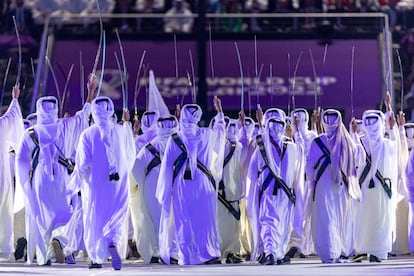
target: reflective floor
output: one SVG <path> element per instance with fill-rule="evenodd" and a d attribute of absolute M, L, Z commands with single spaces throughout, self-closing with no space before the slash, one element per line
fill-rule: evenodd
<path fill-rule="evenodd" d="M 140 261 L 125 261 L 121 271 L 116 271 L 112 270 L 110 263 L 105 263 L 102 269 L 88 270 L 88 262 L 84 261 L 79 262 L 75 265 L 59 264 L 52 263 L 52 266 L 45 267 L 41 267 L 33 265 L 26 265 L 22 262 L 4 262 L 0 263 L 0 275 L 70 275 L 74 276 L 83 275 L 185 275 L 191 276 L 195 275 L 200 276 L 251 275 L 330 275 L 338 276 L 341 275 L 367 276 L 372 275 L 414 275 L 414 257 L 410 256 L 403 256 L 399 257 L 394 257 L 380 263 L 370 263 L 367 261 L 357 263 L 322 264 L 318 258 L 310 258 L 302 259 L 298 258 L 292 259 L 291 265 L 271 266 L 265 266 L 254 264 L 244 263 L 236 265 L 209 265 L 187 266 L 168 266 L 159 264 L 145 265 Z"/>

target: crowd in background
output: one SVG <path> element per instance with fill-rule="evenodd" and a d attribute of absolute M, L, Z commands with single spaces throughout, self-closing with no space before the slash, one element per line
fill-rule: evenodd
<path fill-rule="evenodd" d="M 207 17 L 206 25 L 210 25 L 215 33 L 284 33 L 295 32 L 299 33 L 314 32 L 325 33 L 331 31 L 349 33 L 369 31 L 370 25 L 365 23 L 364 19 L 329 19 L 308 17 L 299 19 L 291 18 L 253 17 L 220 17 L 222 15 L 239 13 L 243 14 L 302 13 L 383 12 L 388 14 L 394 45 L 399 45 L 400 52 L 403 64 L 404 78 L 405 102 L 412 99 L 414 111 L 414 86 L 412 87 L 414 80 L 414 0 L 244 0 L 205 0 L 205 13 L 214 14 L 219 17 Z M 198 29 L 197 15 L 199 11 L 199 0 L 99 0 L 100 12 L 104 14 L 116 14 L 115 18 L 104 17 L 105 28 L 116 28 L 122 33 L 133 35 L 140 33 L 150 34 L 167 32 L 174 33 L 195 33 Z M 86 34 L 98 31 L 98 17 L 71 18 L 71 14 L 89 15 L 97 13 L 96 1 L 84 0 L 0 0 L 0 34 L 14 35 L 13 16 L 21 34 L 33 34 L 36 38 L 40 35 L 46 14 L 52 15 L 51 21 L 56 30 L 61 29 L 63 34 Z M 156 17 L 136 17 L 132 14 L 152 14 Z M 400 88 L 402 83 L 394 83 L 394 87 Z M 398 69 L 398 63 L 394 63 L 394 68 Z M 329 28 L 324 29 L 326 22 Z M 118 16 L 125 13 L 126 17 Z M 405 110 L 410 114 L 410 110 Z"/>
<path fill-rule="evenodd" d="M 391 28 L 398 30 L 413 27 L 412 13 L 414 4 L 413 0 L 245 0 L 205 0 L 206 13 L 224 14 L 235 13 L 316 13 L 339 12 L 383 12 L 389 15 Z M 99 0 L 100 9 L 101 13 L 112 13 L 123 14 L 140 13 L 161 15 L 159 18 L 119 18 L 108 22 L 125 32 L 152 32 L 156 31 L 177 32 L 191 32 L 196 21 L 192 16 L 198 13 L 198 1 L 178 0 Z M 74 23 L 66 15 L 71 13 L 80 14 L 97 13 L 95 1 L 79 0 L 0 0 L 1 18 L 1 29 L 5 31 L 10 30 L 10 16 L 24 8 L 27 17 L 32 17 L 35 23 L 41 24 L 45 14 L 60 15 L 56 18 L 57 24 Z M 257 32 L 273 30 L 269 25 L 273 25 L 271 20 L 258 18 L 225 18 L 212 22 L 216 30 L 227 32 Z M 162 18 L 163 14 L 172 14 L 184 15 L 184 18 Z M 98 19 L 83 19 L 82 23 L 87 26 Z M 315 27 L 314 22 L 306 22 L 304 27 L 311 29 Z M 29 27 L 31 19 L 24 23 Z M 340 29 L 342 24 L 336 24 L 336 28 Z"/>

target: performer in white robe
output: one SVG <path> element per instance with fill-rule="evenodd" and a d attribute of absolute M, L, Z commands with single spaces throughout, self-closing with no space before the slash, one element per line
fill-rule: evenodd
<path fill-rule="evenodd" d="M 243 160 L 242 169 L 242 175 L 243 195 L 247 194 L 246 193 L 246 185 L 247 173 L 250 160 L 253 154 L 256 147 L 255 136 L 254 134 L 255 124 L 254 120 L 248 117 L 245 117 L 243 110 L 240 114 L 240 122 L 241 126 L 240 133 L 240 142 L 242 145 L 241 159 Z M 240 199 L 239 204 L 241 214 L 240 223 L 240 234 L 241 248 L 240 255 L 244 257 L 248 260 L 250 260 L 251 244 L 251 230 L 246 208 L 246 201 L 245 197 Z"/>
<path fill-rule="evenodd" d="M 25 254 L 25 247 L 26 251 L 27 264 L 31 264 L 35 255 L 35 247 L 36 247 L 34 235 L 34 231 L 30 231 L 30 223 L 34 223 L 34 217 L 30 215 L 30 210 L 26 210 L 24 207 L 26 201 L 24 192 L 22 186 L 16 181 L 16 191 L 15 198 L 18 197 L 21 199 L 15 200 L 15 210 L 19 209 L 22 199 L 23 201 L 23 210 L 16 214 L 16 215 L 20 216 L 22 211 L 24 216 L 23 223 L 23 227 L 25 228 L 21 231 L 25 234 L 22 236 L 26 238 L 20 237 L 17 241 L 15 255 L 16 260 L 23 258 Z M 27 128 L 25 123 L 25 129 L 34 126 L 37 122 L 37 117 L 36 113 L 32 113 L 27 116 L 26 120 L 31 123 L 27 125 Z M 13 159 L 15 163 L 16 161 L 15 156 Z M 20 227 L 20 225 L 16 227 Z"/>
<path fill-rule="evenodd" d="M 216 224 L 217 210 L 217 197 L 218 181 L 222 177 L 221 173 L 223 165 L 225 130 L 224 117 L 222 111 L 220 100 L 215 96 L 214 103 L 217 113 L 215 120 L 214 129 L 206 128 L 200 128 L 196 125 L 200 120 L 202 112 L 198 105 L 191 104 L 183 106 L 180 116 L 180 131 L 169 139 L 162 162 L 156 195 L 162 207 L 160 226 L 160 256 L 166 264 L 170 263 L 172 233 L 174 233 L 177 241 L 178 253 L 178 261 L 180 265 L 210 263 L 218 263 L 220 255 L 219 241 Z"/>
<path fill-rule="evenodd" d="M 37 124 L 26 131 L 19 149 L 17 150 L 16 167 L 17 182 L 21 184 L 25 195 L 25 208 L 33 223 L 28 223 L 26 232 L 33 232 L 36 246 L 36 256 L 38 265 L 50 265 L 50 259 L 53 253 L 49 247 L 52 243 L 52 238 L 59 235 L 60 228 L 69 221 L 71 214 L 67 192 L 67 186 L 74 162 L 69 159 L 73 152 L 80 134 L 88 125 L 90 110 L 90 102 L 96 87 L 96 81 L 89 81 L 88 86 L 88 99 L 82 111 L 70 118 L 58 119 L 58 100 L 52 96 L 48 96 L 38 99 L 36 106 Z M 58 262 L 65 262 L 62 250 L 56 257 Z M 53 241 L 55 252 L 58 245 Z"/>
<path fill-rule="evenodd" d="M 128 206 L 128 174 L 131 170 L 135 159 L 135 149 L 132 130 L 129 120 L 129 112 L 125 110 L 123 116 L 124 126 L 116 124 L 111 120 L 115 110 L 112 101 L 107 97 L 97 97 L 92 104 L 92 113 L 95 124 L 82 133 L 76 153 L 76 174 L 71 183 L 71 190 L 76 192 L 81 188 L 83 210 L 84 232 L 84 240 L 86 249 L 91 260 L 90 268 L 100 268 L 108 257 L 112 256 L 112 267 L 116 270 L 121 269 L 122 264 L 120 256 L 125 252 L 127 237 L 126 218 Z"/>
<path fill-rule="evenodd" d="M 280 117 L 278 116 L 268 116 L 265 121 L 264 134 L 257 137 L 257 141 L 258 147 L 252 157 L 250 163 L 247 178 L 247 182 L 246 186 L 247 192 L 246 197 L 247 211 L 249 215 L 252 231 L 252 238 L 253 242 L 251 260 L 255 260 L 264 253 L 265 257 L 261 263 L 269 265 L 290 263 L 290 259 L 285 257 L 292 227 L 293 209 L 295 202 L 294 189 L 296 184 L 300 181 L 299 166 L 299 161 L 302 157 L 303 153 L 302 146 L 298 146 L 292 142 L 286 140 L 284 135 L 285 131 L 286 123 L 284 116 Z"/>
<path fill-rule="evenodd" d="M 148 89 L 149 91 L 147 101 L 147 111 L 142 116 L 141 121 L 135 121 L 134 125 L 139 124 L 143 134 L 135 136 L 136 154 L 138 155 L 145 145 L 155 139 L 157 134 L 157 121 L 160 116 L 165 117 L 169 117 L 170 113 L 166 105 L 156 84 L 155 75 L 151 69 L 149 72 L 149 80 Z M 139 258 L 139 254 L 136 247 L 136 240 L 132 239 L 139 237 L 143 236 L 137 232 L 142 225 L 139 219 L 142 218 L 140 210 L 141 210 L 140 203 L 140 194 L 142 195 L 141 191 L 139 191 L 139 187 L 143 187 L 143 183 L 138 183 L 136 178 L 134 178 L 131 173 L 130 178 L 130 204 L 129 213 L 130 221 L 128 237 L 129 239 L 128 243 L 132 254 Z M 153 260 L 155 262 L 159 254 L 157 254 Z M 144 254 L 148 253 L 147 250 Z M 139 118 L 133 118 L 136 120 Z M 143 258 L 147 260 L 147 257 Z"/>
<path fill-rule="evenodd" d="M 14 194 L 14 242 L 16 245 L 14 254 L 15 260 L 19 260 L 23 258 L 25 254 L 25 249 L 27 245 L 27 240 L 25 237 L 25 220 L 24 199 L 24 195 L 20 185 L 15 185 Z M 15 176 L 15 160 L 16 152 L 13 147 L 9 155 L 10 159 L 10 165 L 13 179 Z M 31 121 L 26 119 L 23 119 L 24 130 L 33 125 Z M 21 135 L 23 137 L 23 131 Z"/>
<path fill-rule="evenodd" d="M 22 136 L 24 129 L 22 116 L 18 100 L 20 92 L 18 84 L 12 89 L 12 101 L 9 107 L 3 116 L 0 117 L 0 140 L 2 141 L 0 144 L 0 155 L 3 161 L 0 164 L 0 191 L 1 189 L 0 198 L 0 261 L 10 259 L 10 255 L 14 250 L 14 235 L 13 231 L 14 217 L 14 205 L 13 201 L 14 193 L 14 185 L 12 169 L 9 162 L 9 151 L 10 147 L 15 149 Z"/>
<path fill-rule="evenodd" d="M 147 143 L 155 138 L 157 133 L 156 130 L 157 121 L 160 115 L 158 111 L 154 110 L 150 110 L 152 111 L 147 111 L 143 113 L 141 120 L 141 128 L 142 134 L 137 136 L 135 141 L 136 149 L 136 154 L 140 153 L 139 152 Z"/>
<path fill-rule="evenodd" d="M 159 252 L 158 237 L 161 211 L 161 207 L 156 197 L 156 193 L 157 183 L 159 176 L 161 161 L 164 154 L 165 148 L 168 140 L 172 134 L 178 132 L 178 120 L 173 116 L 159 118 L 157 122 L 157 136 L 143 147 L 136 158 L 132 172 L 135 182 L 138 186 L 138 196 L 136 205 L 139 209 L 135 210 L 137 227 L 134 231 L 134 238 L 136 242 L 138 251 L 143 259 L 145 263 L 159 263 Z"/>
<path fill-rule="evenodd" d="M 375 110 L 366 110 L 363 115 L 363 122 L 368 143 L 363 144 L 366 151 L 366 162 L 359 167 L 359 179 L 362 195 L 360 200 L 355 232 L 355 248 L 358 253 L 369 254 L 369 258 L 370 262 L 379 262 L 383 259 L 387 259 L 389 253 L 392 249 L 392 245 L 393 239 L 392 234 L 395 227 L 395 214 L 396 206 L 394 198 L 397 197 L 398 165 L 398 144 L 397 140 L 398 131 L 394 127 L 395 123 L 394 114 L 390 113 L 389 127 L 390 125 L 389 138 L 385 138 L 385 116 L 381 111 Z"/>
<path fill-rule="evenodd" d="M 414 251 L 414 152 L 412 149 L 414 146 L 414 123 L 407 123 L 404 125 L 407 138 L 407 143 L 409 151 L 410 151 L 409 156 L 405 170 L 406 177 L 407 183 L 407 188 L 409 208 L 408 224 L 409 228 L 408 227 L 409 233 L 409 252 L 412 254 Z"/>
<path fill-rule="evenodd" d="M 83 255 L 83 257 L 87 256 L 84 240 L 83 210 L 82 201 L 82 195 L 80 189 L 81 183 L 81 179 L 75 178 L 80 182 L 78 188 L 78 192 L 74 191 L 75 193 L 71 198 L 72 215 L 70 220 L 64 228 L 62 235 L 67 239 L 67 243 L 65 245 L 64 250 L 66 262 L 68 264 L 76 264 L 75 253 L 78 253 L 78 257 Z M 114 112 L 112 119 L 115 125 L 117 122 L 117 117 Z M 76 152 L 73 152 L 74 158 L 76 157 Z M 81 250 L 83 251 L 81 255 Z"/>
<path fill-rule="evenodd" d="M 342 232 L 346 226 L 346 220 L 352 218 L 350 211 L 350 197 L 357 198 L 360 194 L 359 186 L 353 181 L 349 182 L 348 176 L 356 175 L 356 168 L 358 164 L 363 163 L 365 156 L 362 146 L 356 144 L 352 139 L 342 122 L 341 114 L 337 110 L 329 109 L 322 113 L 322 122 L 326 133 L 320 135 L 313 140 L 306 162 L 306 174 L 308 179 L 313 183 L 312 192 L 312 215 L 311 219 L 312 227 L 312 233 L 315 249 L 322 262 L 326 263 L 341 262 L 340 257 L 344 248 L 342 239 L 344 235 Z"/>
<path fill-rule="evenodd" d="M 128 242 L 130 253 L 135 257 L 139 257 L 136 247 L 136 241 L 133 240 L 134 234 L 139 227 L 137 219 L 140 216 L 139 211 L 139 195 L 138 184 L 131 174 L 129 177 L 130 188 L 129 186 L 129 199 L 128 222 Z M 144 112 L 140 121 L 139 120 L 134 122 L 134 128 L 138 127 L 143 133 L 139 135 L 134 135 L 136 154 L 137 155 L 145 145 L 156 137 L 156 127 L 157 121 L 159 117 L 159 111 L 154 110 Z M 151 88 L 149 96 L 151 97 Z"/>
<path fill-rule="evenodd" d="M 155 110 L 151 110 L 143 113 L 141 120 L 139 123 L 142 134 L 134 137 L 135 141 L 136 155 L 138 154 L 145 145 L 156 137 L 156 129 L 157 121 L 159 117 L 159 112 Z M 132 253 L 137 255 L 134 251 L 136 246 L 135 241 L 132 241 L 134 235 L 135 229 L 139 228 L 137 219 L 140 214 L 138 213 L 139 207 L 138 205 L 139 201 L 139 193 L 138 188 L 139 184 L 135 181 L 131 174 L 130 176 L 129 199 L 130 204 L 128 217 L 129 217 L 128 244 L 133 248 Z"/>
<path fill-rule="evenodd" d="M 239 263 L 242 261 L 237 255 L 240 251 L 240 218 L 241 216 L 239 204 L 239 200 L 243 196 L 242 173 L 242 165 L 244 161 L 242 158 L 242 145 L 239 141 L 239 128 L 238 130 L 237 120 L 230 119 L 227 127 L 226 136 L 225 152 L 224 159 L 223 178 L 219 183 L 219 193 L 217 215 L 217 221 L 220 243 L 221 255 L 226 258 L 225 263 Z"/>
<path fill-rule="evenodd" d="M 295 189 L 296 201 L 294 212 L 293 227 L 290 239 L 289 246 L 291 248 L 288 252 L 289 257 L 292 258 L 297 251 L 305 255 L 308 255 L 314 252 L 311 230 L 311 201 L 312 203 L 311 185 L 310 181 L 305 179 L 305 161 L 303 158 L 299 165 L 299 171 L 298 173 L 304 177 L 304 179 L 298 182 Z M 309 130 L 309 115 L 306 109 L 298 108 L 291 112 L 291 125 L 295 126 L 295 116 L 299 121 L 299 129 L 293 127 L 293 137 L 295 142 L 303 140 L 304 152 L 304 156 L 309 155 L 310 146 L 313 140 L 317 136 L 316 132 Z"/>
<path fill-rule="evenodd" d="M 398 177 L 397 190 L 398 194 L 395 198 L 396 209 L 396 213 L 395 234 L 393 234 L 393 242 L 392 253 L 389 255 L 400 255 L 409 253 L 409 222 L 410 218 L 409 205 L 409 194 L 407 186 L 407 181 L 405 171 L 409 157 L 409 153 L 408 138 L 405 129 L 405 114 L 401 111 L 396 115 L 396 119 L 398 126 L 397 136 L 398 150 Z"/>
<path fill-rule="evenodd" d="M 401 110 L 396 116 L 398 127 L 397 135 L 398 153 L 398 181 L 396 186 L 397 193 L 395 198 L 396 210 L 396 215 L 395 230 L 393 236 L 392 254 L 397 255 L 409 254 L 409 222 L 410 218 L 409 209 L 409 197 L 407 185 L 407 180 L 405 174 L 405 170 L 409 156 L 408 141 L 405 130 L 405 115 Z"/>

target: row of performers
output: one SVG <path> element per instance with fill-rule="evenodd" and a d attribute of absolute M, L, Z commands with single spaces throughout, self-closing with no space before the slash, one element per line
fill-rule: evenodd
<path fill-rule="evenodd" d="M 32 263 L 35 255 L 38 265 L 50 265 L 52 256 L 59 262 L 75 263 L 73 252 L 85 249 L 91 261 L 89 268 L 99 268 L 110 256 L 113 269 L 120 270 L 127 251 L 128 236 L 132 236 L 145 263 L 155 262 L 189 264 L 239 263 L 242 255 L 249 255 L 251 261 L 266 264 L 287 264 L 297 251 L 304 255 L 316 253 L 323 263 L 341 262 L 354 254 L 357 262 L 369 256 L 370 262 L 381 262 L 392 250 L 407 253 L 413 249 L 410 235 L 411 219 L 410 191 L 414 172 L 414 157 L 408 150 L 413 129 L 404 122 L 404 114 L 393 115 L 389 94 L 385 99 L 387 114 L 377 110 L 366 110 L 361 120 L 352 119 L 349 132 L 343 123 L 340 112 L 330 109 L 312 115 L 316 130 L 309 130 L 309 115 L 305 109 L 294 109 L 289 120 L 281 109 L 257 110 L 257 123 L 242 112 L 237 120 L 224 117 L 219 97 L 213 98 L 217 114 L 207 128 L 198 127 L 203 112 L 197 104 L 186 104 L 173 117 L 163 102 L 150 73 L 150 104 L 140 121 L 135 121 L 134 130 L 141 129 L 142 135 L 134 135 L 128 110 L 124 110 L 121 124 L 116 122 L 113 102 L 107 97 L 94 97 L 97 85 L 95 76 L 88 81 L 88 99 L 82 110 L 72 117 L 58 119 L 58 101 L 52 96 L 39 98 L 36 107 L 36 123 L 23 121 L 18 102 L 19 86 L 12 88 L 13 100 L 0 122 L 2 141 L 1 158 L 10 158 L 9 144 L 15 149 L 14 169 L 5 161 L 0 166 L 3 190 L 0 213 L 3 222 L 0 237 L 0 250 L 5 253 L 13 251 L 13 197 L 15 207 L 20 204 L 25 207 L 27 262 Z M 16 192 L 13 188 L 14 176 L 16 180 Z"/>

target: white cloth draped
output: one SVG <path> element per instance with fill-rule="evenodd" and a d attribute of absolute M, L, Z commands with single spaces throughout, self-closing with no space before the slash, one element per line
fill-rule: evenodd
<path fill-rule="evenodd" d="M 314 248 L 311 231 L 311 213 L 312 191 L 311 187 L 312 183 L 309 179 L 305 179 L 305 170 L 306 166 L 304 157 L 309 154 L 310 146 L 313 140 L 318 135 L 314 132 L 309 130 L 305 127 L 301 127 L 299 131 L 293 135 L 295 143 L 302 143 L 303 145 L 304 155 L 302 161 L 299 166 L 298 173 L 302 179 L 297 183 L 295 188 L 296 200 L 294 211 L 293 227 L 289 245 L 292 247 L 297 247 L 302 254 L 308 255 L 314 252 Z M 301 121 L 301 125 L 307 123 Z"/>
<path fill-rule="evenodd" d="M 17 99 L 13 99 L 7 111 L 0 119 L 0 140 L 2 141 L 0 144 L 0 154 L 2 161 L 0 164 L 0 175 L 1 179 L 0 184 L 0 219 L 1 223 L 0 230 L 0 253 L 12 253 L 14 250 L 13 225 L 14 209 L 14 202 L 13 198 L 14 196 L 13 181 L 14 171 L 13 173 L 9 161 L 10 157 L 9 148 L 16 148 L 24 132 L 22 116 L 18 101 Z"/>
<path fill-rule="evenodd" d="M 221 179 L 221 172 L 223 165 L 222 160 L 224 153 L 225 126 L 223 113 L 216 114 L 214 130 L 206 128 L 198 128 L 196 124 L 201 117 L 201 111 L 199 107 L 189 110 L 185 105 L 181 112 L 180 121 L 181 129 L 177 134 L 187 148 L 188 158 L 177 177 L 173 180 L 173 164 L 182 151 L 172 139 L 168 141 L 160 170 L 160 174 L 157 185 L 156 196 L 162 206 L 159 237 L 160 255 L 165 263 L 169 263 L 173 248 L 172 242 L 173 234 L 176 238 L 177 242 L 179 264 L 199 264 L 220 256 L 219 242 L 216 223 L 217 209 L 217 193 L 207 176 L 196 167 L 197 159 L 211 171 L 215 178 Z M 191 169 L 192 179 L 184 180 L 184 172 L 188 161 Z"/>
<path fill-rule="evenodd" d="M 126 218 L 128 206 L 128 174 L 132 168 L 135 156 L 135 147 L 133 142 L 132 131 L 129 123 L 126 123 L 122 126 L 113 124 L 109 137 L 107 137 L 112 148 L 115 160 L 118 161 L 116 171 L 119 175 L 120 179 L 117 181 L 110 181 L 109 176 L 112 172 L 108 160 L 107 151 L 101 138 L 99 126 L 93 125 L 82 133 L 77 150 L 76 159 L 76 169 L 75 171 L 82 180 L 74 178 L 71 183 L 74 191 L 80 188 L 82 195 L 84 234 L 84 240 L 86 249 L 91 260 L 96 263 L 103 263 L 109 255 L 108 247 L 112 242 L 116 245 L 119 255 L 123 256 L 126 249 Z M 81 183 L 81 187 L 75 187 L 80 184 Z"/>
<path fill-rule="evenodd" d="M 365 139 L 362 140 L 367 153 L 371 158 L 372 162 L 370 170 L 365 180 L 361 185 L 361 191 L 362 195 L 360 200 L 355 228 L 355 250 L 359 253 L 363 253 L 372 254 L 382 259 L 387 259 L 388 253 L 392 250 L 393 234 L 395 230 L 395 199 L 397 196 L 398 170 L 398 143 L 395 131 L 389 131 L 390 139 L 384 137 L 385 132 L 384 125 L 385 123 L 383 114 L 376 115 L 370 111 L 364 111 L 363 120 L 369 116 L 375 116 L 379 119 L 377 122 L 368 126 L 364 124 L 366 135 Z M 393 196 L 390 200 L 382 185 L 375 175 L 378 170 L 384 178 L 390 179 Z M 358 175 L 360 175 L 365 167 L 365 162 L 358 168 Z M 374 183 L 374 187 L 368 187 L 372 179 Z"/>
<path fill-rule="evenodd" d="M 399 132 L 396 138 L 399 138 L 398 149 L 399 162 L 398 163 L 398 178 L 397 189 L 398 193 L 397 195 L 396 210 L 396 222 L 395 239 L 393 243 L 392 252 L 399 254 L 406 254 L 410 252 L 409 247 L 409 230 L 410 226 L 409 222 L 411 218 L 409 208 L 409 195 L 407 185 L 407 181 L 405 173 L 405 168 L 406 168 L 409 156 L 408 136 L 405 131 L 404 126 L 399 126 Z"/>
<path fill-rule="evenodd" d="M 351 246 L 349 244 L 352 240 L 352 229 L 347 231 L 350 222 L 352 209 L 352 198 L 359 194 L 357 183 L 349 181 L 349 187 L 345 186 L 342 180 L 340 170 L 348 177 L 356 174 L 356 167 L 365 160 L 365 156 L 363 148 L 359 145 L 354 143 L 342 123 L 341 118 L 338 112 L 338 119 L 337 127 L 330 130 L 330 140 L 325 133 L 318 136 L 322 142 L 330 151 L 332 163 L 325 169 L 316 185 L 312 184 L 311 193 L 312 203 L 311 227 L 313 240 L 316 252 L 323 262 L 329 262 L 335 260 L 340 257 L 341 253 L 346 254 L 345 250 Z M 323 157 L 323 152 L 317 144 L 314 139 L 311 145 L 306 161 L 306 174 L 309 182 L 313 184 L 320 166 L 315 167 L 320 157 Z M 313 195 L 316 196 L 313 202 Z"/>
<path fill-rule="evenodd" d="M 85 104 L 83 110 L 72 117 L 58 120 L 53 118 L 52 112 L 48 119 L 40 108 L 40 104 L 45 98 L 45 97 L 38 100 L 37 110 L 38 114 L 38 123 L 34 126 L 34 130 L 38 138 L 40 145 L 39 161 L 36 169 L 33 175 L 32 181 L 30 181 L 29 174 L 31 170 L 32 155 L 35 145 L 28 132 L 25 133 L 21 144 L 17 151 L 16 164 L 16 169 L 17 185 L 21 185 L 25 195 L 26 218 L 29 218 L 29 223 L 26 223 L 26 234 L 28 239 L 34 238 L 37 247 L 36 254 L 38 264 L 44 264 L 50 259 L 52 252 L 47 248 L 53 237 L 53 231 L 58 231 L 59 227 L 63 226 L 69 221 L 71 214 L 67 192 L 67 186 L 69 179 L 67 168 L 57 162 L 59 154 L 66 158 L 71 156 L 76 146 L 80 133 L 87 127 L 90 111 L 90 104 Z M 28 262 L 32 262 L 30 258 L 34 256 L 28 256 Z M 32 242 L 28 240 L 28 245 Z"/>
<path fill-rule="evenodd" d="M 138 187 L 138 197 L 133 199 L 133 203 L 136 208 L 132 213 L 134 224 L 134 238 L 136 242 L 138 251 L 143 259 L 145 263 L 149 263 L 152 257 L 159 257 L 159 252 L 158 237 L 161 211 L 161 207 L 156 197 L 157 182 L 159 177 L 160 167 L 161 164 L 155 167 L 146 175 L 146 169 L 149 164 L 155 157 L 145 146 L 140 151 L 136 158 L 132 172 L 133 179 Z M 157 135 L 153 140 L 149 142 L 159 154 L 161 158 L 164 156 L 165 148 L 169 137 L 178 130 L 178 122 L 173 116 L 174 122 L 168 121 L 172 124 L 168 127 L 163 125 L 162 122 L 158 122 Z"/>
<path fill-rule="evenodd" d="M 120 256 L 124 256 L 126 251 L 127 231 L 127 222 L 126 218 L 128 207 L 128 175 L 132 168 L 135 157 L 135 147 L 130 123 L 126 123 L 122 126 L 112 122 L 109 115 L 107 119 L 101 112 L 103 122 L 90 127 L 82 133 L 76 153 L 76 163 L 75 176 L 71 182 L 71 191 L 81 190 L 82 195 L 84 234 L 84 241 L 86 249 L 91 260 L 96 263 L 103 263 L 110 254 L 108 248 L 110 244 L 114 244 Z M 117 162 L 115 172 L 108 158 L 108 145 L 111 149 L 111 153 Z M 109 175 L 118 172 L 119 180 L 111 181 Z M 96 112 L 96 104 L 97 97 L 92 104 Z M 107 133 L 105 139 L 101 136 L 102 131 Z"/>
<path fill-rule="evenodd" d="M 235 209 L 239 210 L 239 205 L 237 201 L 243 196 L 242 175 L 242 146 L 240 142 L 233 141 L 236 145 L 232 157 L 224 168 L 223 173 L 224 193 L 227 201 L 234 201 L 231 203 Z M 236 219 L 224 205 L 218 201 L 217 218 L 218 231 L 220 239 L 220 248 L 223 256 L 227 253 L 239 253 L 240 249 L 240 221 Z M 231 149 L 231 143 L 227 139 L 224 157 L 226 157 L 229 153 Z"/>
<path fill-rule="evenodd" d="M 241 215 L 240 224 L 241 252 L 242 255 L 247 254 L 251 252 L 251 230 L 249 218 L 247 213 L 246 204 L 246 200 L 245 196 L 247 187 L 246 187 L 248 167 L 252 156 L 256 148 L 255 136 L 253 136 L 254 122 L 251 122 L 249 126 L 241 127 L 241 136 L 240 141 L 242 145 L 241 159 L 242 161 L 242 171 L 243 191 L 244 197 L 240 201 L 240 209 Z"/>
<path fill-rule="evenodd" d="M 413 217 L 414 211 L 414 151 L 412 150 L 411 149 L 405 172 L 407 180 L 408 195 L 409 205 L 409 222 L 408 220 L 409 228 L 409 250 L 410 252 L 414 252 L 414 221 Z"/>
<path fill-rule="evenodd" d="M 256 149 L 251 159 L 247 175 L 246 192 L 246 206 L 252 231 L 252 244 L 251 261 L 256 260 L 262 253 L 269 254 L 273 254 L 275 259 L 281 260 L 286 253 L 292 228 L 293 210 L 294 206 L 282 189 L 278 189 L 277 195 L 273 194 L 275 183 L 273 179 L 267 189 L 263 191 L 261 199 L 259 195 L 263 187 L 264 181 L 268 174 L 270 173 L 269 168 L 262 169 L 266 166 L 258 147 Z M 289 188 L 294 188 L 301 180 L 301 176 L 299 172 L 300 161 L 303 157 L 303 149 L 302 145 L 297 145 L 292 142 L 287 142 L 282 139 L 276 141 L 280 149 L 283 150 L 283 143 L 286 143 L 286 149 L 283 159 L 276 149 L 270 142 L 269 130 L 265 126 L 263 138 L 266 154 L 273 172 L 283 180 Z"/>

